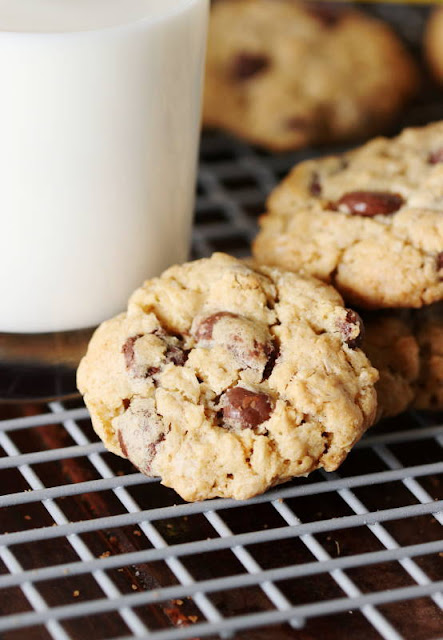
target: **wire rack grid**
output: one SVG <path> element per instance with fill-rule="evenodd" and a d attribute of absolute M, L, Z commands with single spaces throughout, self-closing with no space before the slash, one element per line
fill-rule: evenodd
<path fill-rule="evenodd" d="M 0 412 L 0 640 L 102 640 L 214 638 L 297 640 L 340 639 L 433 640 L 443 637 L 443 537 L 443 416 L 409 413 L 374 428 L 358 445 L 336 474 L 316 472 L 246 502 L 223 500 L 184 505 L 174 492 L 136 472 L 129 463 L 108 453 L 93 432 L 87 411 L 79 400 L 28 407 L 9 405 Z M 247 256 L 267 194 L 296 161 L 332 150 L 270 155 L 226 136 L 209 132 L 203 137 L 193 240 L 193 257 L 206 256 L 217 250 Z M 385 6 L 375 10 L 394 22 L 401 16 L 403 33 L 414 43 L 425 16 L 420 10 Z M 419 124 L 443 117 L 441 99 L 426 96 L 408 112 L 404 123 Z"/>
<path fill-rule="evenodd" d="M 174 493 L 136 472 L 122 475 L 117 463 L 92 436 L 86 410 L 52 403 L 48 412 L 0 421 L 0 444 L 6 455 L 0 459 L 0 473 L 20 475 L 25 488 L 2 496 L 0 503 L 11 519 L 23 526 L 0 536 L 0 558 L 3 564 L 0 586 L 5 604 L 17 588 L 23 593 L 22 610 L 0 618 L 0 638 L 79 638 L 82 627 L 91 625 L 92 637 L 174 639 L 220 635 L 225 638 L 232 632 L 289 622 L 293 629 L 280 637 L 305 637 L 296 630 L 325 616 L 331 621 L 352 610 L 359 615 L 346 624 L 356 625 L 356 635 L 347 631 L 346 638 L 437 638 L 443 629 L 441 612 L 443 580 L 440 566 L 443 543 L 435 528 L 443 523 L 442 485 L 436 480 L 442 472 L 443 426 L 419 415 L 408 415 L 407 423 L 376 431 L 361 441 L 353 457 L 338 474 L 314 474 L 310 479 L 296 481 L 245 503 L 223 500 L 192 504 L 177 504 Z M 111 492 L 122 509 L 106 500 L 107 510 L 73 522 L 64 511 L 63 501 L 93 496 L 92 505 L 104 494 Z M 22 453 L 18 444 L 31 439 L 30 433 L 37 429 L 44 438 L 56 426 L 75 444 L 42 451 Z M 112 548 L 115 531 L 129 527 L 143 548 L 127 548 L 119 540 L 117 553 L 108 550 L 97 556 L 96 541 L 89 545 L 87 535 L 105 538 Z M 47 487 L 42 480 L 55 465 L 66 466 L 64 475 L 87 477 L 82 464 L 87 460 L 96 477 Z M 408 620 L 406 628 L 398 605 L 407 602 L 431 623 L 421 636 Z M 166 570 L 159 572 L 170 584 L 148 588 L 145 581 L 156 573 L 149 567 L 163 562 Z M 61 540 L 65 543 L 54 561 L 36 567 L 32 563 Z M 100 623 L 104 614 L 113 616 L 111 628 L 121 626 L 121 634 L 107 636 Z M 154 605 L 170 625 L 170 629 L 153 624 L 148 610 Z M 134 591 L 122 589 L 115 577 L 123 567 Z M 243 611 L 235 612 L 228 600 L 240 593 Z M 37 510 L 45 510 L 49 521 L 36 529 L 31 525 L 34 519 L 44 520 Z M 194 613 L 179 611 L 187 598 Z M 316 578 L 329 582 L 317 591 Z M 277 542 L 285 552 L 275 550 Z"/>

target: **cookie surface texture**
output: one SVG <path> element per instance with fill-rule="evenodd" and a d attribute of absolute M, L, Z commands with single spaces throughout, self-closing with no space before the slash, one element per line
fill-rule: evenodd
<path fill-rule="evenodd" d="M 382 133 L 387 124 L 415 91 L 417 80 L 415 65 L 398 38 L 387 25 L 361 12 L 341 7 L 334 9 L 319 2 L 298 3 L 293 0 L 223 0 L 214 3 L 210 20 L 203 115 L 204 125 L 223 128 L 252 142 L 277 151 L 300 148 L 313 143 L 332 142 Z"/>
<path fill-rule="evenodd" d="M 78 371 L 78 384 L 92 417 L 93 426 L 109 450 L 131 460 L 144 474 L 161 477 L 164 485 L 174 488 L 185 500 L 191 501 L 219 496 L 243 499 L 259 494 L 274 485 L 322 467 L 334 471 L 374 419 L 376 410 L 375 382 L 379 376 L 359 347 L 362 325 L 356 313 L 344 307 L 338 292 L 318 280 L 266 267 L 257 271 L 222 253 L 211 257 L 171 268 L 160 277 L 146 282 L 130 299 L 127 312 L 103 324 L 95 334 Z"/>
<path fill-rule="evenodd" d="M 268 213 L 261 218 L 261 231 L 254 243 L 254 253 L 257 261 L 292 270 L 303 270 L 335 285 L 348 303 L 364 308 L 419 307 L 443 300 L 443 121 L 422 128 L 406 129 L 395 139 L 377 138 L 357 149 L 340 156 L 311 160 L 297 165 L 271 195 L 268 202 Z"/>

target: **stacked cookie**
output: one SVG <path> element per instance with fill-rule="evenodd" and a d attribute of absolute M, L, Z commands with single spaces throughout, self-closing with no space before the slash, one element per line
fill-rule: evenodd
<path fill-rule="evenodd" d="M 268 212 L 261 220 L 261 230 L 254 244 L 254 255 L 259 262 L 290 270 L 301 270 L 334 285 L 349 303 L 359 308 L 368 328 L 365 347 L 373 363 L 382 372 L 379 387 L 379 416 L 396 414 L 410 405 L 422 408 L 442 408 L 443 365 L 441 344 L 443 333 L 442 307 L 437 304 L 443 297 L 443 121 L 420 129 L 408 129 L 395 139 L 377 138 L 358 149 L 342 155 L 300 163 L 273 193 L 268 202 Z"/>

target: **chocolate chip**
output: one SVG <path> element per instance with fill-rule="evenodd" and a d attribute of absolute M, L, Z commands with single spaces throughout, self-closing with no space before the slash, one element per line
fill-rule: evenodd
<path fill-rule="evenodd" d="M 300 130 L 305 130 L 308 126 L 309 125 L 308 121 L 304 118 L 300 116 L 294 116 L 286 120 L 286 123 L 285 128 L 289 130 L 293 130 L 296 131 L 302 129 Z"/>
<path fill-rule="evenodd" d="M 326 441 L 324 445 L 323 455 L 327 454 L 330 448 L 332 440 L 332 434 L 328 432 L 323 432 L 321 435 L 323 439 L 327 440 Z"/>
<path fill-rule="evenodd" d="M 152 462 L 157 454 L 159 446 L 165 439 L 165 435 L 163 432 L 155 442 L 151 443 L 147 446 L 146 471 L 146 472 L 150 474 Z"/>
<path fill-rule="evenodd" d="M 122 400 L 122 403 L 125 411 L 126 410 L 129 408 L 130 404 L 130 399 L 126 398 Z"/>
<path fill-rule="evenodd" d="M 247 354 L 248 357 L 254 359 L 260 358 L 263 356 L 268 357 L 271 350 L 272 350 L 272 346 L 268 344 L 264 344 L 260 342 L 254 338 L 253 341 L 252 348 Z M 238 336 L 236 341 L 241 342 L 238 338 Z"/>
<path fill-rule="evenodd" d="M 314 172 L 312 175 L 311 181 L 309 189 L 311 194 L 314 196 L 321 196 L 322 192 L 322 188 L 319 176 L 317 172 Z"/>
<path fill-rule="evenodd" d="M 264 370 L 262 380 L 268 380 L 272 373 L 275 366 L 277 360 L 280 354 L 280 350 L 278 346 L 274 343 L 272 343 L 271 347 L 268 353 L 268 360 Z"/>
<path fill-rule="evenodd" d="M 396 212 L 402 205 L 404 201 L 401 195 L 388 192 L 364 191 L 354 191 L 343 195 L 336 204 L 336 206 L 343 206 L 347 208 L 351 214 L 366 217 L 370 217 L 378 215 L 387 215 Z"/>
<path fill-rule="evenodd" d="M 437 268 L 437 271 L 439 271 L 443 269 L 443 252 L 441 252 L 437 254 L 436 264 Z"/>
<path fill-rule="evenodd" d="M 230 74 L 233 79 L 237 81 L 241 81 L 249 79 L 259 74 L 265 70 L 270 66 L 270 60 L 268 56 L 261 54 L 246 52 L 242 52 L 236 56 L 232 64 Z"/>
<path fill-rule="evenodd" d="M 345 12 L 343 8 L 333 5 L 327 4 L 323 1 L 317 2 L 311 0 L 304 5 L 304 6 L 310 15 L 314 17 L 326 27 L 332 27 L 337 25 L 342 18 Z"/>
<path fill-rule="evenodd" d="M 364 327 L 363 322 L 358 313 L 351 309 L 348 309 L 345 319 L 339 322 L 339 329 L 342 335 L 343 341 L 352 349 L 358 348 L 362 343 L 364 336 Z"/>
<path fill-rule="evenodd" d="M 124 344 L 122 348 L 122 352 L 124 356 L 127 370 L 129 370 L 133 367 L 135 360 L 134 345 L 137 340 L 142 337 L 142 334 L 138 334 L 138 335 L 128 338 Z"/>
<path fill-rule="evenodd" d="M 268 328 L 261 323 L 257 323 L 243 316 L 228 312 L 218 312 L 200 320 L 197 318 L 191 330 L 192 334 L 195 338 L 197 343 L 210 343 L 210 346 L 219 346 L 232 354 L 241 369 L 251 369 L 257 371 L 262 375 L 273 349 L 271 338 Z M 222 323 L 219 329 L 214 330 L 218 323 Z"/>
<path fill-rule="evenodd" d="M 165 351 L 161 363 L 153 365 L 149 362 L 149 358 L 144 357 L 136 354 L 135 349 L 135 343 L 144 336 L 142 334 L 128 338 L 121 349 L 125 359 L 126 368 L 131 375 L 136 378 L 146 378 L 154 376 L 161 372 L 163 364 L 171 363 L 180 366 L 184 365 L 188 357 L 188 351 L 183 350 L 183 340 L 175 336 L 167 334 L 164 330 L 160 328 L 151 333 L 161 339 L 165 345 Z"/>
<path fill-rule="evenodd" d="M 172 345 L 167 348 L 165 355 L 166 361 L 174 364 L 177 366 L 183 366 L 186 362 L 188 357 L 188 353 L 181 348 L 177 346 Z"/>
<path fill-rule="evenodd" d="M 254 429 L 264 422 L 269 419 L 273 409 L 273 402 L 269 395 L 259 392 L 251 391 L 241 387 L 235 387 L 227 391 L 222 398 L 223 409 L 222 410 L 223 420 L 227 425 L 243 429 L 250 428 Z"/>
<path fill-rule="evenodd" d="M 428 157 L 428 162 L 431 164 L 435 164 L 442 163 L 443 161 L 443 147 L 441 147 L 431 152 Z"/>
<path fill-rule="evenodd" d="M 213 331 L 215 324 L 217 324 L 220 319 L 226 317 L 235 318 L 240 317 L 235 314 L 228 312 L 218 312 L 202 320 L 194 332 L 194 336 L 197 341 L 204 340 L 211 340 L 213 336 Z"/>

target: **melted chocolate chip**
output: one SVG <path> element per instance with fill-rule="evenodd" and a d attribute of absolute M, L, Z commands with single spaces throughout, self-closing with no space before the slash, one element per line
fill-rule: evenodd
<path fill-rule="evenodd" d="M 309 189 L 311 194 L 314 196 L 321 196 L 322 192 L 322 188 L 319 176 L 317 172 L 314 172 L 312 175 L 311 181 Z"/>
<path fill-rule="evenodd" d="M 370 217 L 378 215 L 387 215 L 396 212 L 402 205 L 404 201 L 401 195 L 388 192 L 364 191 L 354 191 L 343 195 L 336 204 L 336 206 L 345 206 L 351 214 L 366 217 Z"/>
<path fill-rule="evenodd" d="M 186 362 L 188 357 L 188 353 L 178 346 L 170 345 L 167 349 L 165 354 L 166 362 L 172 363 L 178 366 L 183 366 Z"/>
<path fill-rule="evenodd" d="M 183 343 L 181 339 L 175 336 L 167 334 L 162 328 L 154 330 L 152 334 L 159 338 L 165 343 L 166 347 L 162 363 L 157 366 L 151 366 L 142 358 L 136 356 L 134 345 L 143 336 L 142 334 L 131 337 L 127 339 L 122 348 L 122 352 L 125 358 L 126 368 L 134 378 L 146 378 L 154 376 L 161 372 L 163 364 L 171 363 L 180 366 L 184 365 L 188 357 L 188 351 L 183 350 Z"/>
<path fill-rule="evenodd" d="M 122 403 L 125 411 L 126 410 L 129 408 L 130 404 L 130 399 L 126 398 L 122 400 Z"/>
<path fill-rule="evenodd" d="M 261 54 L 242 52 L 237 55 L 232 63 L 230 75 L 236 81 L 242 81 L 247 80 L 265 71 L 270 65 L 270 60 L 268 56 Z"/>
<path fill-rule="evenodd" d="M 436 264 L 437 268 L 437 271 L 439 271 L 443 269 L 443 252 L 441 252 L 437 254 Z"/>
<path fill-rule="evenodd" d="M 202 320 L 195 331 L 194 336 L 197 341 L 204 340 L 211 340 L 213 336 L 213 331 L 215 324 L 217 324 L 220 319 L 226 317 L 235 318 L 240 317 L 235 314 L 228 312 L 218 312 Z"/>
<path fill-rule="evenodd" d="M 253 347 L 247 354 L 248 358 L 257 359 L 263 356 L 268 357 L 272 349 L 272 346 L 268 344 L 264 344 L 258 341 L 254 337 L 253 342 Z"/>
<path fill-rule="evenodd" d="M 344 320 L 339 323 L 339 328 L 343 338 L 343 340 L 351 349 L 355 349 L 361 346 L 364 336 L 364 327 L 363 322 L 358 313 L 353 310 L 349 309 Z M 358 333 L 355 332 L 357 328 Z"/>
<path fill-rule="evenodd" d="M 428 157 L 428 162 L 431 164 L 435 164 L 442 163 L 443 161 L 443 147 L 441 147 L 431 152 Z"/>
<path fill-rule="evenodd" d="M 224 395 L 224 406 L 222 410 L 223 419 L 228 425 L 237 427 L 243 429 L 250 428 L 254 429 L 264 422 L 269 419 L 273 409 L 273 400 L 265 393 L 251 391 L 241 387 L 236 387 L 227 391 Z"/>
<path fill-rule="evenodd" d="M 122 348 L 122 352 L 124 356 L 127 370 L 129 370 L 133 367 L 135 360 L 134 345 L 137 340 L 142 337 L 142 334 L 138 334 L 138 335 L 128 338 L 124 344 Z"/>

